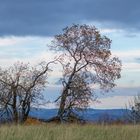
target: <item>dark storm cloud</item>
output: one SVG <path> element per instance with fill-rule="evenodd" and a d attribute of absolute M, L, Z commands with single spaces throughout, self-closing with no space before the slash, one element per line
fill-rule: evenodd
<path fill-rule="evenodd" d="M 94 21 L 99 22 L 102 24 L 109 24 L 109 27 L 122 28 L 129 29 L 140 30 L 140 17 L 139 19 L 140 13 L 140 0 L 0 0 L 0 36 L 9 35 L 53 35 L 61 31 L 62 28 L 73 23 L 79 23 L 83 21 Z"/>

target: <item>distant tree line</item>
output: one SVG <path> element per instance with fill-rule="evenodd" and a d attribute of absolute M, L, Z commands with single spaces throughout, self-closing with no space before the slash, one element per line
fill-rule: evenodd
<path fill-rule="evenodd" d="M 80 122 L 80 117 L 78 116 L 78 112 L 84 110 L 89 106 L 90 102 L 96 99 L 94 95 L 94 90 L 93 86 L 98 85 L 103 91 L 107 92 L 115 86 L 115 80 L 120 78 L 121 66 L 121 61 L 116 57 L 112 57 L 110 48 L 111 44 L 111 40 L 105 36 L 102 36 L 98 30 L 94 26 L 82 25 L 73 25 L 69 27 L 66 27 L 63 31 L 63 33 L 55 36 L 54 39 L 49 47 L 56 51 L 62 52 L 61 55 L 57 56 L 56 59 L 49 62 L 43 62 L 38 65 L 32 67 L 30 64 L 24 64 L 19 62 L 10 67 L 6 69 L 0 68 L 0 107 L 1 117 L 6 115 L 5 119 L 17 123 L 26 121 L 29 115 L 31 109 L 39 100 L 43 98 L 42 91 L 46 88 L 48 75 L 48 71 L 49 72 L 53 70 L 50 70 L 50 65 L 59 63 L 62 67 L 62 72 L 63 74 L 60 80 L 63 87 L 62 92 L 55 102 L 59 104 L 58 114 L 54 117 L 47 121 L 71 122 L 75 120 Z"/>

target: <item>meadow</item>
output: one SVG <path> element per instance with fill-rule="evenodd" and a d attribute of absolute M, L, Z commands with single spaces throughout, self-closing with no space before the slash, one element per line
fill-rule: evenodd
<path fill-rule="evenodd" d="M 107 126 L 89 124 L 83 125 L 78 125 L 74 124 L 70 125 L 47 124 L 42 124 L 44 125 L 13 125 L 8 125 L 0 126 L 0 140 L 140 140 L 140 126 L 138 125 L 105 125 Z"/>

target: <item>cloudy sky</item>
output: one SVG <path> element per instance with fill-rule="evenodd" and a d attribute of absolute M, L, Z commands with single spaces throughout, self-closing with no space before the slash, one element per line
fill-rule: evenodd
<path fill-rule="evenodd" d="M 121 59 L 123 64 L 122 71 L 122 77 L 120 80 L 116 81 L 117 85 L 113 92 L 102 95 L 97 91 L 99 95 L 100 104 L 95 104 L 91 103 L 91 107 L 102 108 L 123 108 L 127 102 L 131 100 L 133 96 L 140 92 L 140 17 L 139 19 L 140 11 L 140 0 L 11 0 L 0 0 L 0 67 L 6 67 L 12 64 L 17 61 L 29 62 L 34 64 L 43 60 L 48 60 L 49 58 L 53 58 L 54 54 L 48 52 L 47 44 L 49 44 L 53 38 L 54 35 L 61 33 L 63 28 L 70 25 L 74 24 L 83 24 L 94 25 L 100 30 L 101 34 L 108 36 L 112 41 L 112 48 L 111 48 L 113 55 L 117 56 Z M 58 71 L 50 75 L 50 86 L 47 87 L 47 93 L 46 98 L 47 98 L 53 101 L 57 96 L 61 90 L 61 86 L 55 84 L 54 80 L 58 79 L 61 74 L 55 67 L 55 71 Z"/>

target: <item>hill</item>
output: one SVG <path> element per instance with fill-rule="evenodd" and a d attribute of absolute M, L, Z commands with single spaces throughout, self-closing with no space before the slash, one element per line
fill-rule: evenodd
<path fill-rule="evenodd" d="M 84 119 L 91 122 L 95 122 L 99 121 L 103 119 L 118 120 L 123 120 L 124 116 L 127 116 L 125 115 L 131 111 L 124 109 L 104 109 L 106 110 L 100 109 L 87 109 L 87 110 L 79 114 L 79 116 L 80 116 Z M 42 108 L 38 109 L 32 108 L 31 113 L 30 111 L 30 116 L 33 117 L 40 119 L 46 120 L 51 118 L 52 117 L 56 116 L 58 110 L 56 109 L 44 109 Z M 107 118 L 104 118 L 105 117 Z"/>

